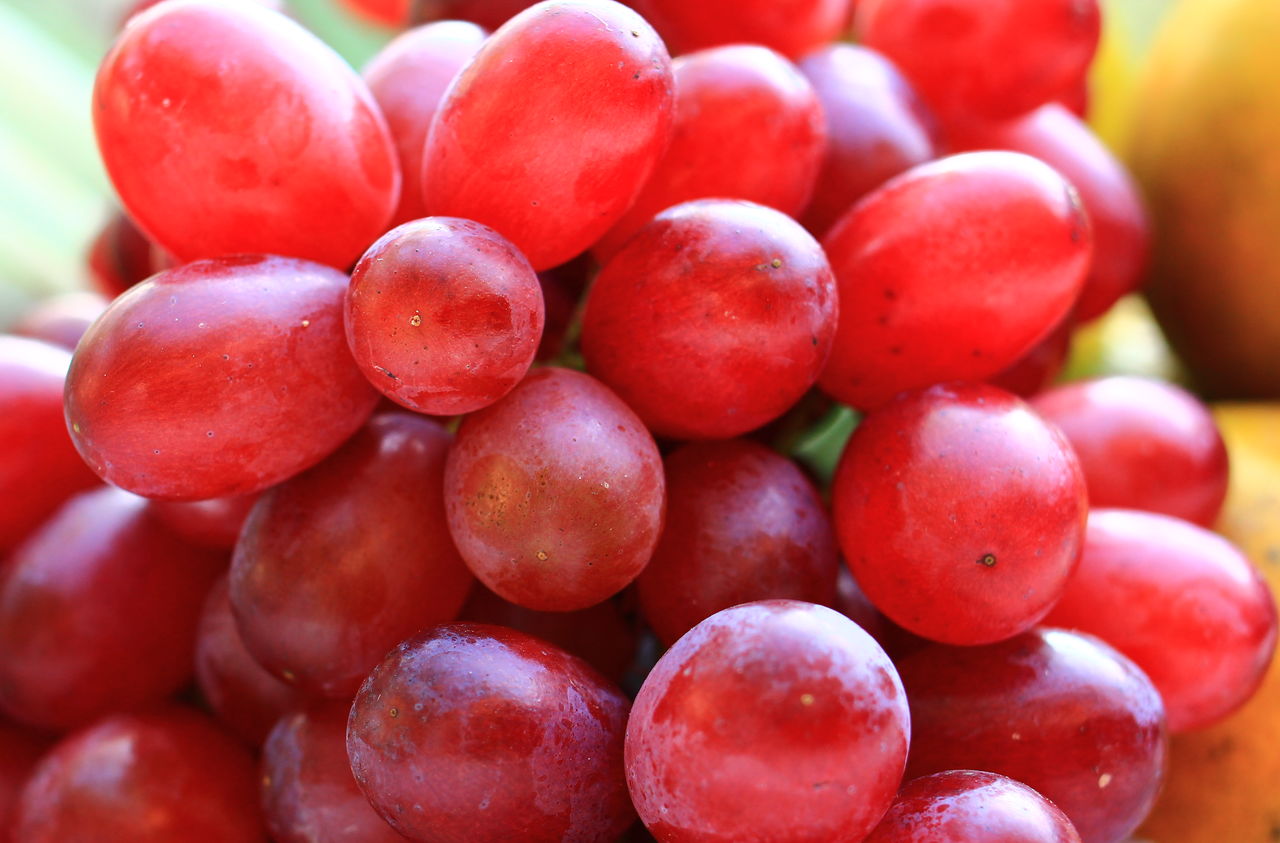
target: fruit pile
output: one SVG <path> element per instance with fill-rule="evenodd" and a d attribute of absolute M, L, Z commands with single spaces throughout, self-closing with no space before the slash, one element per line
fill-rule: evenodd
<path fill-rule="evenodd" d="M 590 0 L 368 4 L 370 15 L 415 21 L 358 74 L 272 2 L 167 0 L 141 3 L 100 66 L 92 108 L 100 153 L 125 210 L 100 235 L 90 259 L 104 294 L 42 304 L 0 348 L 0 833 L 17 842 L 606 841 L 1119 843 L 1143 822 L 1167 772 L 1167 736 L 1223 721 L 1259 687 L 1276 643 L 1272 593 L 1241 551 L 1211 531 L 1227 490 L 1227 453 L 1209 410 L 1180 387 L 1129 377 L 1052 386 L 1075 330 L 1139 286 L 1150 234 L 1133 182 L 1080 118 L 1100 21 L 1094 0 L 858 0 Z"/>

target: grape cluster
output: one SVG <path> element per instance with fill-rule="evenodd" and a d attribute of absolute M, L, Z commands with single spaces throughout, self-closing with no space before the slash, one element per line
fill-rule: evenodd
<path fill-rule="evenodd" d="M 1149 231 L 1133 183 L 1078 116 L 1100 22 L 1094 0 L 858 0 L 609 0 L 354 2 L 370 19 L 409 24 L 359 75 L 275 4 L 238 0 L 142 2 L 101 64 L 92 105 L 99 150 L 123 206 L 90 252 L 102 294 L 43 304 L 0 346 L 0 790 L 0 832 L 16 842 L 521 841 L 1118 843 L 1152 807 L 1165 771 L 1167 735 L 1224 719 L 1255 690 L 1276 646 L 1277 612 L 1265 584 L 1241 552 L 1209 531 L 1226 494 L 1227 452 L 1204 405 L 1172 385 L 1122 377 L 1051 387 L 1076 326 L 1101 315 L 1142 280 Z M 838 464 L 795 457 L 834 434 Z"/>

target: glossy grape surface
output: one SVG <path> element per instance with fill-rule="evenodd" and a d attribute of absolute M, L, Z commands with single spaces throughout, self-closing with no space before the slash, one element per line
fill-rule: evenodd
<path fill-rule="evenodd" d="M 422 182 L 424 209 L 430 215 L 463 217 L 489 225 L 517 245 L 538 271 L 563 263 L 589 247 L 627 211 L 662 153 L 671 125 L 674 97 L 670 58 L 653 29 L 633 11 L 611 0 L 551 0 L 523 12 L 494 32 L 448 89 L 433 120 L 424 155 Z"/>
<path fill-rule="evenodd" d="M 864 843 L 960 843 L 967 841 L 986 843 L 1080 843 L 1080 837 L 1063 812 L 1032 789 L 1007 777 L 979 771 L 964 770 L 943 772 L 913 780 L 903 787 L 886 816 Z"/>
<path fill-rule="evenodd" d="M 988 770 L 1023 782 L 1057 805 L 1072 822 L 1084 843 L 1113 843 L 1124 839 L 1148 813 L 1157 795 L 1166 764 L 1165 721 L 1160 697 L 1148 678 L 1133 663 L 1095 638 L 1061 630 L 1041 629 L 986 647 L 957 648 L 932 645 L 897 663 L 911 706 L 913 733 L 907 776 L 914 777 L 954 769 Z"/>
<path fill-rule="evenodd" d="M 66 418 L 80 454 L 104 480 L 148 497 L 176 500 L 199 500 L 260 491 L 314 464 L 344 441 L 369 415 L 378 397 L 352 361 L 342 329 L 342 305 L 347 276 L 319 264 L 278 257 L 243 256 L 192 263 L 160 274 L 119 297 L 86 334 L 67 376 Z"/>
<path fill-rule="evenodd" d="M 226 564 L 223 555 L 186 545 L 147 515 L 145 500 L 116 489 L 106 488 L 75 496 L 13 555 L 0 578 L 0 706 L 17 720 L 53 731 L 80 727 L 105 714 L 157 701 L 181 687 L 191 676 L 197 622 L 206 592 Z"/>
<path fill-rule="evenodd" d="M 604 263 L 657 214 L 681 202 L 708 197 L 741 199 L 763 204 L 795 217 L 805 206 L 814 188 L 826 146 L 827 133 L 822 105 L 810 84 L 793 64 L 772 50 L 756 45 L 735 45 L 698 51 L 676 59 L 673 64 L 676 95 L 671 141 L 636 201 L 618 223 L 593 247 L 593 253 Z"/>
<path fill-rule="evenodd" d="M 839 562 L 833 528 L 816 490 L 794 463 L 761 445 L 744 440 L 689 444 L 665 458 L 668 505 L 667 521 L 654 556 L 636 583 L 643 614 L 658 637 L 669 646 L 709 615 L 738 604 L 762 599 L 787 598 L 829 605 L 833 603 Z"/>
<path fill-rule="evenodd" d="M 383 819 L 411 839 L 433 843 L 484 843 L 504 841 L 614 841 L 634 819 L 623 773 L 623 738 L 629 705 L 620 692 L 581 660 L 524 633 L 493 626 L 458 623 L 435 627 L 398 646 L 372 673 L 353 702 L 346 745 L 357 781 Z"/>
<path fill-rule="evenodd" d="M 631 5 L 651 21 L 674 54 L 735 43 L 752 43 L 765 45 L 795 59 L 815 48 L 836 39 L 847 25 L 851 14 L 852 0 L 696 0 L 632 0 Z"/>
<path fill-rule="evenodd" d="M 802 227 L 778 211 L 748 202 L 710 199 L 684 203 L 663 212 L 631 240 L 602 270 L 589 294 L 582 324 L 582 349 L 589 371 L 616 391 L 656 434 L 684 439 L 728 438 L 755 429 L 784 413 L 811 387 L 828 356 L 839 313 L 835 281 L 821 247 Z"/>
<path fill-rule="evenodd" d="M 1275 651 L 1277 628 L 1276 605 L 1265 582 L 1243 553 L 1222 537 L 1180 519 L 1130 510 L 1091 510 L 1082 559 L 1063 596 L 1045 623 L 1085 631 L 1106 641 L 1135 662 L 1148 675 L 1163 698 L 1171 733 L 1204 727 L 1221 720 L 1245 702 L 1260 683 Z"/>
<path fill-rule="evenodd" d="M 969 645 L 994 642 L 1022 632 L 1041 620 L 1060 596 L 1079 557 L 1087 511 L 1084 477 L 1066 439 L 1015 396 L 983 384 L 950 384 L 905 394 L 866 417 L 847 444 L 833 482 L 833 516 L 841 547 L 858 583 L 878 608 L 906 629 L 937 641 Z"/>
<path fill-rule="evenodd" d="M 394 146 L 385 121 L 364 83 L 333 50 L 286 16 L 254 4 L 189 0 L 158 6 L 131 19 L 100 66 L 94 90 L 93 115 L 98 144 L 106 169 L 129 214 L 154 240 L 182 261 L 247 253 L 280 254 L 346 268 L 386 227 L 398 200 L 401 178 Z"/>
<path fill-rule="evenodd" d="M 1118 376 L 1068 383 L 1046 391 L 1031 402 L 1036 412 L 1062 430 L 1078 455 L 1085 474 L 1091 506 L 1147 510 L 1181 518 L 1208 528 L 1214 524 L 1226 496 L 1228 479 L 1228 455 L 1221 436 L 1207 407 L 1192 394 L 1172 384 L 1138 377 Z"/>
<path fill-rule="evenodd" d="M 665 843 L 711 843 L 754 840 L 787 843 L 803 841 L 861 841 L 889 807 L 902 775 L 910 733 L 906 699 L 892 663 L 871 638 L 852 621 L 827 608 L 797 601 L 780 600 L 749 603 L 718 612 L 697 626 L 666 652 L 644 682 L 627 727 L 626 756 L 628 785 L 638 813 L 654 836 Z"/>
<path fill-rule="evenodd" d="M 453 218 L 433 217 L 407 222 L 384 235 L 364 254 L 353 273 L 345 304 L 346 333 L 354 358 L 367 379 L 383 394 L 407 408 L 430 415 L 461 415 L 489 405 L 512 389 L 528 371 L 537 350 L 544 326 L 544 304 L 538 278 L 524 256 L 507 240 L 488 227 L 472 221 Z"/>
<path fill-rule="evenodd" d="M 874 408 L 901 391 L 949 380 L 983 380 L 1013 363 L 1066 317 L 1080 291 L 1091 261 L 1092 245 L 1088 219 L 1073 189 L 1047 165 L 1028 156 L 1007 152 L 981 152 L 947 157 L 909 170 L 864 198 L 829 231 L 822 241 L 839 284 L 841 320 L 820 385 L 831 395 L 858 408 Z"/>
<path fill-rule="evenodd" d="M 368 673 L 393 646 L 426 626 L 455 618 L 474 582 L 450 540 L 442 495 L 444 465 L 451 438 L 436 422 L 408 413 L 378 414 L 341 449 L 318 466 L 266 492 L 252 510 L 237 545 L 230 576 L 231 603 L 247 649 L 271 672 L 310 692 L 349 700 Z"/>
<path fill-rule="evenodd" d="M 565 611 L 580 609 L 599 603 L 631 583 L 649 561 L 661 530 L 665 497 L 661 457 L 643 423 L 615 394 L 590 376 L 562 368 L 536 369 L 503 400 L 465 418 L 447 460 L 444 487 L 450 532 L 466 564 L 487 587 L 511 602 L 536 610 Z"/>
<path fill-rule="evenodd" d="M 250 753 L 221 731 L 203 714 L 175 707 L 142 713 L 113 715 L 64 739 L 38 765 L 20 799 L 16 838 L 26 843 L 256 843 L 267 840 L 256 801 L 256 771 Z"/>

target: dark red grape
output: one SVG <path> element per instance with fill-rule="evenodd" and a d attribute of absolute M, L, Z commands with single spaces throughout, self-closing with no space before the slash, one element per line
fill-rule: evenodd
<path fill-rule="evenodd" d="M 200 545 L 229 551 L 234 549 L 244 522 L 257 499 L 256 494 L 196 501 L 151 501 L 150 506 L 151 513 L 172 530 L 188 541 Z"/>
<path fill-rule="evenodd" d="M 256 4 L 192 0 L 160 5 L 133 18 L 100 65 L 95 86 L 93 112 L 99 150 L 108 173 L 128 212 L 147 234 L 182 261 L 245 253 L 268 253 L 308 259 L 346 268 L 386 228 L 398 200 L 401 177 L 393 143 L 384 118 L 363 82 L 335 52 L 293 20 Z"/>
<path fill-rule="evenodd" d="M 1020 358 L 1000 372 L 988 378 L 986 382 L 1026 399 L 1031 398 L 1049 387 L 1061 372 L 1067 361 L 1076 324 L 1072 318 L 1068 316 L 1055 329 Z"/>
<path fill-rule="evenodd" d="M 201 713 L 176 707 L 153 712 L 113 715 L 64 739 L 38 764 L 19 801 L 16 838 L 24 843 L 258 843 L 267 840 L 256 801 L 256 773 L 251 755 Z"/>
<path fill-rule="evenodd" d="M 206 593 L 226 564 L 223 555 L 186 545 L 147 515 L 145 500 L 111 487 L 75 496 L 13 555 L 0 578 L 0 706 L 17 720 L 47 729 L 62 730 L 83 726 L 104 714 L 162 700 L 190 679 L 197 623 Z"/>
<path fill-rule="evenodd" d="M 913 777 L 954 769 L 987 770 L 1023 782 L 1057 805 L 1071 820 L 1084 843 L 1114 843 L 1125 838 L 1140 823 L 1154 803 L 1166 766 L 1165 720 L 1160 698 L 1149 679 L 1129 660 L 1093 637 L 1059 630 L 1041 629 L 986 647 L 960 648 L 930 645 L 897 663 L 910 703 L 913 732 L 907 775 Z"/>
<path fill-rule="evenodd" d="M 346 729 L 351 706 L 347 701 L 327 701 L 312 707 L 286 715 L 273 728 L 263 748 L 261 798 L 268 828 L 275 843 L 401 843 L 404 839 L 376 813 L 357 785 L 346 750 Z"/>
<path fill-rule="evenodd" d="M 949 380 L 982 380 L 1001 371 L 1027 352 L 1069 314 L 1090 265 L 1092 246 L 1088 220 L 1077 196 L 1064 179 L 1043 162 L 1012 152 L 981 152 L 947 157 L 909 170 L 864 198 L 829 230 L 823 243 L 838 281 L 841 317 L 831 354 L 820 380 L 823 389 L 841 401 L 866 410 L 878 406 L 899 392 Z"/>
<path fill-rule="evenodd" d="M 803 209 L 812 193 L 826 147 L 826 131 L 822 105 L 809 82 L 791 62 L 769 49 L 756 45 L 737 45 L 704 50 L 681 57 L 673 63 L 676 97 L 671 141 L 649 180 L 626 215 L 592 248 L 595 255 L 604 263 L 661 211 L 680 202 L 711 197 L 750 200 L 794 216 Z"/>
<path fill-rule="evenodd" d="M 348 342 L 360 370 L 380 392 L 405 407 L 426 414 L 446 416 L 464 414 L 487 406 L 506 394 L 527 373 L 537 350 L 544 325 L 544 304 L 538 279 L 525 257 L 511 243 L 486 226 L 468 220 L 434 217 L 411 221 L 382 236 L 365 254 L 354 269 L 345 304 L 345 323 Z"/>
<path fill-rule="evenodd" d="M 108 298 L 113 298 L 140 281 L 160 270 L 154 263 L 153 245 L 123 211 L 114 211 L 91 243 L 87 257 L 90 279 L 99 291 Z"/>
<path fill-rule="evenodd" d="M 623 739 L 628 709 L 626 698 L 583 661 L 525 633 L 488 625 L 459 623 L 438 626 L 400 645 L 374 670 L 355 698 L 348 726 L 347 747 L 357 782 L 377 811 L 396 829 L 413 840 L 446 843 L 485 843 L 501 841 L 614 841 L 634 819 L 623 772 Z"/>
<path fill-rule="evenodd" d="M 1187 522 L 1156 514 L 1125 510 L 1092 510 L 1090 515 L 1082 559 L 1061 600 L 1045 620 L 1052 625 L 1078 629 L 1101 638 L 1134 661 L 1148 675 L 1162 696 L 1171 733 L 1201 728 L 1225 718 L 1248 699 L 1260 683 L 1274 653 L 1277 634 L 1276 604 L 1265 582 L 1246 557 L 1226 539 Z"/>
<path fill-rule="evenodd" d="M 692 0 L 630 0 L 630 4 L 643 14 L 655 27 L 674 53 L 685 53 L 695 50 L 737 43 L 763 44 L 794 59 L 837 38 L 850 22 L 852 0 Z"/>
<path fill-rule="evenodd" d="M 392 221 L 396 225 L 424 216 L 419 175 L 422 169 L 423 152 L 431 122 L 446 89 L 459 70 L 474 55 L 486 37 L 485 31 L 477 26 L 454 20 L 411 29 L 388 43 L 364 68 L 363 76 L 385 117 L 396 146 L 403 178 L 400 200 Z"/>
<path fill-rule="evenodd" d="M 329 697 L 349 699 L 372 668 L 394 645 L 426 626 L 455 618 L 474 581 L 452 544 L 446 524 L 442 487 L 445 458 L 452 437 L 433 421 L 403 412 L 377 415 L 355 437 L 320 465 L 266 492 L 252 510 L 235 551 L 230 578 L 231 602 L 245 645 L 264 667 L 302 689 Z"/>
<path fill-rule="evenodd" d="M 827 149 L 812 199 L 800 219 L 815 236 L 821 237 L 852 205 L 893 176 L 936 157 L 933 119 L 901 73 L 885 57 L 865 47 L 839 42 L 814 51 L 799 62 L 799 69 L 809 80 L 821 101 L 828 128 Z"/>
<path fill-rule="evenodd" d="M 1114 507 L 1145 510 L 1175 516 L 1209 528 L 1215 522 L 1228 490 L 1228 453 L 1208 407 L 1191 394 L 1172 384 L 1138 377 L 1118 376 L 1069 383 L 1040 394 L 1031 403 L 1036 412 L 1062 430 L 1078 455 L 1087 482 L 1090 504 L 1095 507 Z"/>
<path fill-rule="evenodd" d="M 789 598 L 827 605 L 833 604 L 839 563 L 832 525 L 816 490 L 794 463 L 761 445 L 744 440 L 689 444 L 664 458 L 669 514 L 653 558 L 636 583 L 643 615 L 660 639 L 669 646 L 702 620 L 723 609 L 753 600 Z"/>
<path fill-rule="evenodd" d="M 472 219 L 492 227 L 511 240 L 539 271 L 563 263 L 589 247 L 627 212 L 663 151 L 671 125 L 674 96 L 670 60 L 660 38 L 637 13 L 611 0 L 549 0 L 521 13 L 494 32 L 450 86 L 434 118 L 425 149 L 422 183 L 425 214 Z"/>
<path fill-rule="evenodd" d="M 410 0 L 411 19 L 418 23 L 451 20 L 469 21 L 491 30 L 495 29 L 520 12 L 534 4 L 534 0 Z"/>
<path fill-rule="evenodd" d="M 67 376 L 66 415 L 77 449 L 106 481 L 151 498 L 198 500 L 257 492 L 311 466 L 341 444 L 369 415 L 378 397 L 353 362 L 343 331 L 341 307 L 348 279 L 341 272 L 310 262 L 274 257 L 244 256 L 191 263 L 165 272 L 119 296 L 86 334 Z"/>
<path fill-rule="evenodd" d="M 873 637 L 885 652 L 895 661 L 927 644 L 927 640 L 907 631 L 893 622 L 877 609 L 857 583 L 847 566 L 841 564 L 837 580 L 837 596 L 830 606 L 855 622 Z"/>
<path fill-rule="evenodd" d="M 1079 835 L 1063 812 L 1034 790 L 1012 779 L 992 773 L 964 770 L 943 772 L 915 779 L 902 788 L 888 813 L 864 843 L 1013 843 L 1080 843 Z"/>
<path fill-rule="evenodd" d="M 880 610 L 913 633 L 952 644 L 983 644 L 1011 637 L 1040 621 L 1060 596 L 1079 557 L 1087 511 L 1084 477 L 1067 440 L 1016 397 L 985 384 L 951 384 L 909 393 L 867 415 L 848 442 L 833 481 L 833 515 L 841 546 L 857 582 Z"/>
<path fill-rule="evenodd" d="M 48 740 L 32 731 L 4 721 L 0 721 L 0 841 L 7 843 L 23 843 L 12 836 L 16 821 L 17 805 L 20 794 L 34 767 L 50 746 Z"/>
<path fill-rule="evenodd" d="M 821 247 L 803 228 L 781 212 L 748 202 L 710 199 L 685 203 L 664 211 L 631 240 L 602 270 L 589 294 L 583 318 L 582 348 L 589 371 L 614 389 L 656 434 L 688 439 L 727 438 L 750 431 L 784 414 L 813 384 L 830 350 L 839 312 L 835 282 Z"/>
<path fill-rule="evenodd" d="M 649 830 L 664 843 L 712 843 L 753 840 L 787 843 L 806 841 L 861 841 L 888 809 L 902 776 L 910 733 L 906 699 L 892 663 L 870 637 L 853 622 L 830 609 L 797 601 L 778 600 L 748 603 L 719 612 L 696 626 L 662 657 L 640 690 L 627 728 L 626 755 L 628 783 L 636 808 Z"/>
<path fill-rule="evenodd" d="M 17 323 L 11 328 L 13 334 L 43 341 L 73 351 L 82 335 L 107 306 L 107 301 L 101 294 L 85 291 L 78 291 L 55 295 L 40 301 L 24 313 Z"/>
<path fill-rule="evenodd" d="M 448 457 L 445 475 L 445 498 L 450 532 L 466 564 L 485 585 L 502 597 L 526 608 L 548 611 L 572 611 L 599 603 L 632 582 L 649 560 L 660 534 L 665 499 L 662 465 L 657 446 L 638 417 L 607 388 L 589 376 L 565 368 L 536 369 L 503 400 L 466 418 Z"/>

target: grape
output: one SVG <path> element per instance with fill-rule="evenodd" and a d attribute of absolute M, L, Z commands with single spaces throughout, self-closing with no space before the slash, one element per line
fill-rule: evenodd
<path fill-rule="evenodd" d="M 77 449 L 93 469 L 107 481 L 150 498 L 198 500 L 257 492 L 306 468 L 333 450 L 369 416 L 377 396 L 354 364 L 343 335 L 341 306 L 348 279 L 335 270 L 305 261 L 273 257 L 244 256 L 197 262 L 164 272 L 119 297 L 87 332 L 67 376 L 66 415 Z"/>
<path fill-rule="evenodd" d="M 155 273 L 160 268 L 155 266 L 153 245 L 124 212 L 115 210 L 91 243 L 87 259 L 90 278 L 97 290 L 108 298 L 113 298 L 138 282 Z"/>
<path fill-rule="evenodd" d="M 352 705 L 346 744 L 356 780 L 379 814 L 407 838 L 434 843 L 487 843 L 491 841 L 613 841 L 634 819 L 623 773 L 623 739 L 629 705 L 623 695 L 581 660 L 522 632 L 477 624 L 446 624 L 426 631 L 395 648 L 367 679 Z"/>
<path fill-rule="evenodd" d="M 563 263 L 589 247 L 627 212 L 667 144 L 674 100 L 670 58 L 653 29 L 631 10 L 611 0 L 547 0 L 514 17 L 488 39 L 447 90 L 434 118 L 424 154 L 422 189 L 425 214 L 472 219 L 492 227 L 515 244 L 538 271 Z"/>
<path fill-rule="evenodd" d="M 396 145 L 400 168 L 404 176 L 400 200 L 392 221 L 396 225 L 424 216 L 418 175 L 422 169 L 423 152 L 430 124 L 447 87 L 458 72 L 480 47 L 487 34 L 479 27 L 458 21 L 443 22 L 409 30 L 387 44 L 364 68 L 363 77 L 386 119 Z"/>
<path fill-rule="evenodd" d="M 682 201 L 711 197 L 745 199 L 794 215 L 804 208 L 812 192 L 826 146 L 826 130 L 822 106 L 811 85 L 789 61 L 769 49 L 753 45 L 735 45 L 691 53 L 673 62 L 676 91 L 675 112 L 671 141 L 641 193 L 626 215 L 592 248 L 595 255 L 605 262 L 658 213 Z"/>
<path fill-rule="evenodd" d="M 392 230 L 375 243 L 356 265 L 347 295 L 345 315 L 348 343 L 363 374 L 386 396 L 409 409 L 432 415 L 465 414 L 489 405 L 511 390 L 529 370 L 541 339 L 545 309 L 538 279 L 524 256 L 492 229 L 468 220 L 435 217 L 412 221 Z"/>
<path fill-rule="evenodd" d="M 266 671 L 245 648 L 231 611 L 226 577 L 222 577 L 210 590 L 200 619 L 195 646 L 195 673 L 202 696 L 219 719 L 248 744 L 260 747 L 277 720 L 287 712 L 306 703 L 306 696 Z"/>
<path fill-rule="evenodd" d="M 0 502 L 0 557 L 15 547 L 73 494 L 96 484 L 97 478 L 82 462 L 68 437 L 62 415 L 62 399 L 65 376 L 72 356 L 64 349 L 31 339 L 0 335 Z"/>
<path fill-rule="evenodd" d="M 748 603 L 719 612 L 696 626 L 662 657 L 637 696 L 626 736 L 627 780 L 637 811 L 654 836 L 665 843 L 733 841 L 861 841 L 888 809 L 903 773 L 910 730 L 906 700 L 892 664 L 872 639 L 853 622 L 826 608 L 789 599 Z"/>
<path fill-rule="evenodd" d="M 244 522 L 257 499 L 258 494 L 253 494 L 196 501 L 152 501 L 149 506 L 152 514 L 169 528 L 186 540 L 195 544 L 229 551 L 234 549 Z"/>
<path fill-rule="evenodd" d="M 1085 76 L 1099 40 L 1100 16 L 1097 0 L 859 0 L 856 25 L 865 45 L 886 55 L 900 67 L 924 97 L 948 122 L 1012 117 L 1075 91 Z"/>
<path fill-rule="evenodd" d="M 94 91 L 94 121 L 99 149 L 108 173 L 128 212 L 147 234 L 182 261 L 242 253 L 270 253 L 313 260 L 339 267 L 348 266 L 387 226 L 400 194 L 400 172 L 387 125 L 363 82 L 337 54 L 291 19 L 255 4 L 188 0 L 162 4 L 133 18 L 100 65 Z"/>
<path fill-rule="evenodd" d="M 1080 843 L 1080 838 L 1068 819 L 1059 809 L 1031 788 L 1009 778 L 991 773 L 964 770 L 944 772 L 915 779 L 902 788 L 885 818 L 864 843 L 955 843 L 959 841 L 980 841 L 984 843 Z"/>
<path fill-rule="evenodd" d="M 412 0 L 341 0 L 342 4 L 351 11 L 371 22 L 390 27 L 403 27 L 407 21 Z"/>
<path fill-rule="evenodd" d="M 104 714 L 160 700 L 181 687 L 191 675 L 197 620 L 207 591 L 226 563 L 222 555 L 185 545 L 147 515 L 145 499 L 108 487 L 75 496 L 13 555 L 0 578 L 0 706 L 17 720 L 46 729 L 64 730 L 81 726 Z"/>
<path fill-rule="evenodd" d="M 821 102 L 828 126 L 828 145 L 813 197 L 800 219 L 809 231 L 820 237 L 857 201 L 895 175 L 936 157 L 933 118 L 904 77 L 888 60 L 869 48 L 839 42 L 813 51 L 799 63 L 799 69 L 809 79 Z"/>
<path fill-rule="evenodd" d="M 121 28 L 133 17 L 149 9 L 163 1 L 164 0 L 134 0 L 121 17 L 120 22 Z M 285 0 L 248 0 L 248 2 L 254 2 L 260 5 L 278 12 L 287 13 Z M 214 0 L 214 2 L 230 3 L 241 2 L 246 0 Z"/>
<path fill-rule="evenodd" d="M 881 647 L 895 661 L 927 644 L 927 640 L 906 631 L 882 614 L 868 598 L 846 566 L 841 564 L 837 579 L 837 593 L 831 607 L 852 620 L 872 636 Z"/>
<path fill-rule="evenodd" d="M 994 387 L 980 384 L 949 384 L 906 394 L 865 418 L 846 445 L 833 482 L 833 511 L 837 534 L 853 574 L 877 608 L 911 632 L 945 643 L 973 645 L 998 641 L 1028 629 L 1044 617 L 1062 593 L 1079 557 L 1087 511 L 1084 479 L 1075 456 L 1062 434 L 1041 420 L 1019 399 Z"/>
<path fill-rule="evenodd" d="M 631 0 L 631 4 L 648 19 L 675 53 L 684 53 L 705 48 L 737 43 L 762 44 L 795 59 L 828 42 L 837 39 L 848 24 L 851 14 L 852 0 L 681 0 Z"/>
<path fill-rule="evenodd" d="M 1277 631 L 1276 605 L 1263 579 L 1241 552 L 1222 537 L 1176 518 L 1137 511 L 1098 509 L 1091 511 L 1082 559 L 1061 600 L 1045 622 L 1081 630 L 1101 638 L 1133 660 L 1149 676 L 1163 700 L 1171 733 L 1206 727 L 1226 717 L 1248 699 L 1260 683 L 1275 651 Z"/>
<path fill-rule="evenodd" d="M 1067 361 L 1076 324 L 1072 317 L 1068 317 L 1061 321 L 1055 329 L 1020 358 L 1000 372 L 987 379 L 989 383 L 1023 398 L 1029 398 L 1050 387 L 1061 372 Z"/>
<path fill-rule="evenodd" d="M 750 431 L 783 414 L 810 388 L 826 359 L 836 327 L 838 310 L 835 282 L 821 248 L 803 228 L 780 212 L 747 202 L 710 199 L 683 203 L 660 214 L 607 263 L 590 291 L 583 318 L 581 343 L 588 370 L 615 390 L 655 433 L 678 438 L 726 438 Z"/>
<path fill-rule="evenodd" d="M 455 618 L 473 581 L 450 541 L 441 494 L 445 460 L 451 437 L 435 422 L 405 413 L 380 414 L 324 463 L 266 492 L 251 511 L 237 546 L 230 574 L 231 603 L 246 647 L 264 667 L 302 689 L 329 697 L 350 699 L 366 675 L 394 645 L 427 625 Z"/>
<path fill-rule="evenodd" d="M 1209 410 L 1194 396 L 1173 384 L 1136 377 L 1118 376 L 1069 383 L 1043 393 L 1031 403 L 1036 412 L 1062 430 L 1080 458 L 1092 506 L 1140 509 L 1172 515 L 1209 528 L 1215 522 L 1228 490 L 1228 453 Z"/>
<path fill-rule="evenodd" d="M 1074 319 L 1083 322 L 1099 317 L 1124 295 L 1137 289 L 1144 277 L 1150 248 L 1150 225 L 1136 184 L 1124 167 L 1082 121 L 1060 105 L 1050 104 L 1014 121 L 991 124 L 972 124 L 953 131 L 948 139 L 952 149 L 1007 149 L 1032 155 L 1051 165 L 1078 190 L 1082 203 L 1090 217 L 1094 235 L 1094 260 L 1074 311 Z"/>
<path fill-rule="evenodd" d="M 545 305 L 545 320 L 543 332 L 535 360 L 542 362 L 553 362 L 564 352 L 572 348 L 572 344 L 577 338 L 577 312 L 580 299 L 599 269 L 589 253 L 585 253 L 572 261 L 538 274 Z"/>
<path fill-rule="evenodd" d="M 1114 843 L 1125 838 L 1143 819 L 1155 800 L 1166 764 L 1165 720 L 1159 696 L 1147 677 L 1126 658 L 1092 637 L 1060 630 L 1039 629 L 997 644 L 967 649 L 932 644 L 897 663 L 910 704 L 913 733 L 907 776 L 915 777 L 953 769 L 987 770 L 1023 782 L 1057 805 L 1072 822 L 1084 843 Z"/>
<path fill-rule="evenodd" d="M 410 0 L 411 18 L 416 23 L 451 20 L 469 21 L 491 30 L 496 29 L 516 14 L 533 5 L 533 0 Z"/>
<path fill-rule="evenodd" d="M 27 311 L 11 329 L 13 334 L 39 340 L 70 350 L 74 350 L 81 336 L 106 307 L 107 301 L 101 294 L 85 291 L 77 291 L 52 296 L 39 302 Z"/>
<path fill-rule="evenodd" d="M 446 464 L 444 488 L 449 529 L 462 556 L 474 574 L 497 595 L 526 608 L 547 611 L 567 611 L 585 608 L 605 600 L 633 581 L 650 559 L 660 533 L 665 499 L 661 457 L 643 423 L 608 389 L 589 376 L 565 368 L 536 369 L 503 400 L 464 419 Z"/>
<path fill-rule="evenodd" d="M 979 152 L 948 157 L 909 170 L 870 194 L 840 219 L 823 240 L 838 283 L 842 317 L 820 385 L 835 398 L 859 408 L 872 409 L 901 391 L 950 380 L 982 380 L 999 372 L 1031 349 L 1067 316 L 1081 287 L 1093 255 L 1088 220 L 1072 188 L 1046 164 L 1015 152 Z"/>
<path fill-rule="evenodd" d="M 792 462 L 752 441 L 734 440 L 686 445 L 665 458 L 669 516 L 652 559 L 636 583 L 643 614 L 659 638 L 669 646 L 702 620 L 722 609 L 753 600 L 787 597 L 827 605 L 833 603 L 839 563 L 833 529 L 816 490 Z"/>
<path fill-rule="evenodd" d="M 17 804 L 21 792 L 33 769 L 48 748 L 48 742 L 30 731 L 0 720 L 0 840 L 21 843 L 10 836 L 16 823 Z"/>
<path fill-rule="evenodd" d="M 111 716 L 62 740 L 37 766 L 19 801 L 15 839 L 30 843 L 256 843 L 267 840 L 256 803 L 254 762 L 246 749 L 218 730 L 208 718 L 191 710 L 176 708 Z"/>
<path fill-rule="evenodd" d="M 344 701 L 327 701 L 307 709 L 286 715 L 275 725 L 263 749 L 262 764 L 262 802 L 267 824 L 275 843 L 338 843 L 343 840 L 361 843 L 403 843 L 403 838 L 376 814 L 355 781 L 346 750 L 346 729 L 351 705 Z"/>

